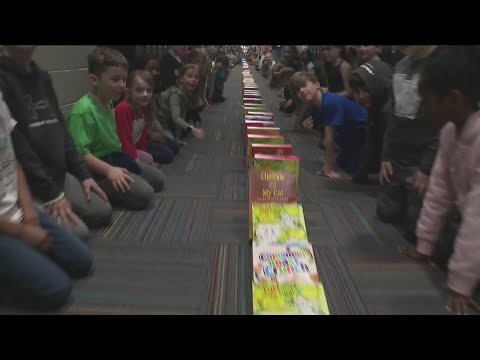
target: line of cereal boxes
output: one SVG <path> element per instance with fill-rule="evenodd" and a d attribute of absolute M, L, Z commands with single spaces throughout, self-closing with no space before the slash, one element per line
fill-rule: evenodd
<path fill-rule="evenodd" d="M 279 128 L 275 124 L 271 110 L 264 104 L 258 87 L 250 71 L 249 66 L 244 59 L 242 70 L 242 90 L 246 153 L 245 158 L 248 171 L 249 217 L 249 238 L 252 242 L 253 262 L 253 314 L 258 315 L 273 314 L 324 315 L 329 313 L 323 285 L 318 275 L 312 246 L 308 241 L 302 205 L 298 203 L 297 191 L 299 172 L 299 158 L 292 155 L 292 144 L 285 144 Z"/>

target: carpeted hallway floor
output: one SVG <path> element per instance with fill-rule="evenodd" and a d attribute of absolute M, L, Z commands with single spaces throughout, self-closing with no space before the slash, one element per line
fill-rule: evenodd
<path fill-rule="evenodd" d="M 251 248 L 248 240 L 247 195 L 246 189 L 247 177 L 243 159 L 244 152 L 240 82 L 242 67 L 236 66 L 225 85 L 226 101 L 206 109 L 202 114 L 207 139 L 202 142 L 191 139 L 171 165 L 162 167 L 167 179 L 167 190 L 154 198 L 150 209 L 140 212 L 116 211 L 111 227 L 97 231 L 89 243 L 96 257 L 96 271 L 95 276 L 75 283 L 74 302 L 59 312 L 65 314 L 252 314 L 251 291 Z M 396 246 L 404 240 L 393 227 L 381 223 L 375 216 L 375 186 L 354 186 L 347 180 L 332 182 L 314 174 L 319 165 L 320 151 L 311 135 L 290 132 L 290 117 L 275 110 L 280 98 L 266 84 L 266 80 L 253 70 L 265 102 L 275 112 L 275 120 L 301 161 L 299 197 L 304 207 L 309 241 L 314 245 L 318 271 L 324 285 L 331 314 L 447 314 L 442 286 L 443 273 L 435 268 L 417 264 L 401 256 Z"/>

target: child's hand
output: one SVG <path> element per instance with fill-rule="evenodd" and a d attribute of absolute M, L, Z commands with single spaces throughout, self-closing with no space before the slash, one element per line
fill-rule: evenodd
<path fill-rule="evenodd" d="M 62 224 L 66 225 L 70 223 L 75 225 L 77 224 L 77 220 L 74 214 L 69 201 L 65 197 L 60 200 L 46 207 L 46 210 L 50 216 L 56 220 L 57 222 L 61 222 Z"/>
<path fill-rule="evenodd" d="M 164 135 L 158 132 L 152 132 L 150 135 L 151 140 L 155 141 L 159 143 L 164 144 L 166 143 L 166 140 Z"/>
<path fill-rule="evenodd" d="M 385 185 L 386 183 L 390 183 L 390 177 L 393 176 L 393 167 L 391 162 L 389 161 L 382 161 L 379 176 L 380 184 Z"/>
<path fill-rule="evenodd" d="M 91 191 L 93 191 L 98 194 L 100 198 L 101 198 L 106 202 L 108 202 L 108 198 L 106 194 L 105 193 L 92 178 L 88 178 L 82 182 L 82 186 L 86 197 L 87 202 L 89 202 L 91 198 Z"/>
<path fill-rule="evenodd" d="M 313 127 L 313 120 L 311 116 L 310 116 L 303 121 L 303 126 L 308 129 L 312 129 Z"/>
<path fill-rule="evenodd" d="M 429 176 L 422 173 L 423 172 L 417 171 L 415 175 L 414 182 L 414 188 L 422 198 L 427 188 L 429 180 Z"/>
<path fill-rule="evenodd" d="M 106 177 L 111 181 L 113 186 L 117 192 L 122 192 L 124 193 L 130 190 L 130 185 L 128 184 L 134 182 L 133 177 L 129 176 L 129 172 L 127 169 L 118 167 L 111 167 Z"/>
<path fill-rule="evenodd" d="M 196 139 L 203 140 L 205 137 L 204 131 L 201 129 L 193 127 L 192 130 L 192 132 Z"/>
<path fill-rule="evenodd" d="M 406 256 L 415 261 L 426 262 L 430 261 L 430 257 L 421 253 L 417 251 L 415 247 L 411 246 L 399 246 L 399 249 L 400 253 Z"/>
<path fill-rule="evenodd" d="M 325 165 L 324 165 L 321 170 L 320 173 L 329 178 L 334 180 L 338 180 L 341 179 L 341 175 L 337 172 L 331 168 Z"/>
<path fill-rule="evenodd" d="M 455 313 L 458 315 L 468 315 L 470 312 L 470 308 L 473 308 L 480 312 L 480 306 L 474 302 L 472 298 L 461 294 L 449 288 L 447 290 L 448 295 L 447 310 Z"/>
<path fill-rule="evenodd" d="M 41 227 L 37 225 L 23 224 L 19 233 L 19 238 L 27 244 L 33 248 L 43 252 L 48 252 L 52 245 L 52 239 L 46 231 Z"/>
<path fill-rule="evenodd" d="M 39 218 L 38 213 L 34 206 L 32 205 L 29 209 L 22 208 L 23 214 L 22 224 L 36 225 L 39 225 Z"/>

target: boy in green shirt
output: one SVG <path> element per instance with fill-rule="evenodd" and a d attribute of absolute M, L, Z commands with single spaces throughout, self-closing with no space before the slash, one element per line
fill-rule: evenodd
<path fill-rule="evenodd" d="M 161 171 L 148 165 L 137 162 L 121 150 L 121 145 L 117 133 L 113 105 L 113 101 L 119 100 L 125 89 L 125 85 L 128 68 L 128 63 L 122 54 L 113 49 L 98 47 L 91 52 L 88 57 L 89 79 L 91 86 L 91 91 L 83 96 L 72 109 L 67 120 L 69 130 L 79 151 L 83 155 L 88 168 L 98 179 L 98 184 L 105 192 L 112 203 L 129 209 L 142 209 L 148 206 L 154 192 L 160 191 L 164 186 L 165 177 Z"/>

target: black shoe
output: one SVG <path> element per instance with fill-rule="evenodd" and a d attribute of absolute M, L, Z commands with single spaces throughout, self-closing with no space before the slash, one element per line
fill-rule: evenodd
<path fill-rule="evenodd" d="M 368 184 L 369 182 L 368 175 L 364 174 L 357 174 L 352 177 L 352 182 L 356 184 Z"/>

